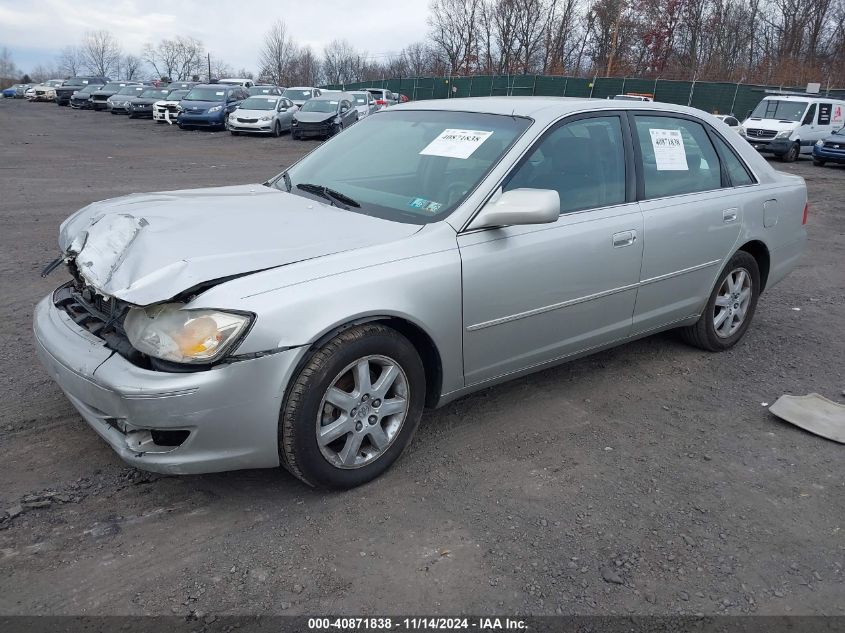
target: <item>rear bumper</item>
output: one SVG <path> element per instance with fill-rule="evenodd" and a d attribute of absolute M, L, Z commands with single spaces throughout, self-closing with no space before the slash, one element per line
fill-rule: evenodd
<path fill-rule="evenodd" d="M 35 306 L 34 329 L 37 353 L 42 364 L 84 419 L 127 463 L 142 469 L 171 474 L 186 474 L 278 466 L 278 418 L 285 388 L 295 369 L 303 347 L 250 360 L 223 365 L 207 371 L 180 373 L 157 372 L 140 368 L 105 347 L 102 341 L 84 330 L 53 304 L 51 295 Z M 163 431 L 188 432 L 187 438 L 178 446 L 158 445 L 154 434 Z"/>

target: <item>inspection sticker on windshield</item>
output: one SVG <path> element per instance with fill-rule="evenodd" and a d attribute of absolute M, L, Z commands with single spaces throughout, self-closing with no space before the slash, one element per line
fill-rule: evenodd
<path fill-rule="evenodd" d="M 215 95 L 218 96 L 222 96 L 224 95 L 224 91 L 216 91 Z"/>
<path fill-rule="evenodd" d="M 678 171 L 682 170 L 685 171 L 689 169 L 687 162 L 683 139 L 679 130 L 659 129 L 650 129 L 651 140 L 653 147 L 655 156 L 656 168 L 659 171 L 667 170 Z"/>
<path fill-rule="evenodd" d="M 444 157 L 466 159 L 470 157 L 478 147 L 492 135 L 493 131 L 483 131 L 452 129 L 446 129 L 418 154 L 422 155 L 439 156 Z"/>
<path fill-rule="evenodd" d="M 431 213 L 436 213 L 442 206 L 442 204 L 437 202 L 418 197 L 411 200 L 408 204 L 409 207 L 416 209 L 427 211 Z"/>

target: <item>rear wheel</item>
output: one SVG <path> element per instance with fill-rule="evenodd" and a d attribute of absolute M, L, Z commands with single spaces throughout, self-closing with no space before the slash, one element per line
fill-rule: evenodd
<path fill-rule="evenodd" d="M 291 386 L 280 416 L 279 433 L 279 450 L 282 463 L 291 473 L 309 485 L 330 488 L 351 488 L 370 481 L 390 467 L 410 441 L 422 415 L 425 392 L 425 374 L 421 360 L 412 344 L 396 331 L 377 323 L 353 327 L 342 332 L 313 354 Z"/>
<path fill-rule="evenodd" d="M 698 321 L 694 325 L 681 329 L 682 335 L 687 343 L 709 351 L 724 351 L 735 345 L 743 336 L 749 327 L 755 311 L 760 289 L 760 277 L 758 265 L 754 257 L 744 251 L 738 251 L 728 262 L 717 281 L 704 310 Z"/>
<path fill-rule="evenodd" d="M 781 160 L 784 162 L 793 162 L 799 158 L 800 152 L 800 146 L 798 142 L 794 142 L 790 147 L 785 153 L 780 156 Z"/>
<path fill-rule="evenodd" d="M 280 123 L 277 119 L 274 124 L 274 125 L 272 133 L 274 137 L 280 137 L 282 132 Z"/>

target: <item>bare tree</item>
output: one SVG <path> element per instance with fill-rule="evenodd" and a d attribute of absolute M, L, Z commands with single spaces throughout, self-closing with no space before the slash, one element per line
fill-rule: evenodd
<path fill-rule="evenodd" d="M 290 85 L 303 85 L 307 86 L 316 84 L 320 74 L 320 63 L 310 46 L 306 46 L 300 49 L 298 53 L 292 61 L 289 78 L 290 76 Z"/>
<path fill-rule="evenodd" d="M 119 43 L 109 31 L 102 30 L 87 32 L 81 46 L 83 64 L 91 74 L 99 76 L 109 76 L 115 71 L 119 69 L 121 58 L 121 49 Z"/>
<path fill-rule="evenodd" d="M 139 56 L 132 54 L 126 54 L 122 59 L 122 74 L 124 79 L 131 80 L 138 79 L 142 77 L 144 61 Z"/>
<path fill-rule="evenodd" d="M 67 77 L 71 77 L 79 75 L 82 71 L 84 64 L 83 54 L 78 46 L 67 46 L 62 50 L 57 59 L 58 73 Z"/>
<path fill-rule="evenodd" d="M 327 83 L 338 84 L 350 83 L 361 79 L 362 72 L 366 64 L 366 53 L 360 53 L 346 40 L 334 40 L 325 47 L 323 53 L 322 67 L 323 76 Z"/>
<path fill-rule="evenodd" d="M 142 57 L 154 70 L 157 76 L 180 81 L 190 80 L 192 76 L 199 75 L 207 67 L 204 49 L 202 42 L 194 38 L 185 36 L 179 36 L 173 39 L 163 39 L 157 45 L 147 44 L 142 51 Z"/>
<path fill-rule="evenodd" d="M 482 0 L 433 0 L 430 6 L 431 15 L 428 20 L 430 28 L 430 37 L 436 50 L 444 56 L 449 68 L 449 72 L 453 74 L 464 73 L 469 74 L 477 64 L 478 58 L 477 52 L 478 18 L 480 17 Z"/>
<path fill-rule="evenodd" d="M 281 20 L 277 20 L 265 34 L 259 58 L 260 75 L 278 85 L 288 85 L 290 77 L 292 65 L 299 53 L 298 46 L 289 34 L 285 23 Z"/>
<path fill-rule="evenodd" d="M 16 81 L 18 71 L 10 52 L 5 46 L 0 51 L 0 83 L 4 88 Z"/>

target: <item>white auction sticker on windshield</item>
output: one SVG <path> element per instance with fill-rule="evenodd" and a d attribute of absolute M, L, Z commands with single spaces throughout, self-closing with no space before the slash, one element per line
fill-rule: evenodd
<path fill-rule="evenodd" d="M 216 96 L 222 96 L 224 95 L 224 91 L 218 91 L 214 94 L 216 94 Z"/>
<path fill-rule="evenodd" d="M 656 169 L 659 171 L 686 171 L 689 169 L 686 158 L 686 154 L 684 146 L 683 138 L 679 130 L 662 129 L 650 129 L 651 140 L 655 155 Z"/>
<path fill-rule="evenodd" d="M 419 153 L 425 155 L 465 159 L 469 158 L 480 145 L 492 135 L 493 131 L 484 131 L 453 129 L 446 129 Z"/>

